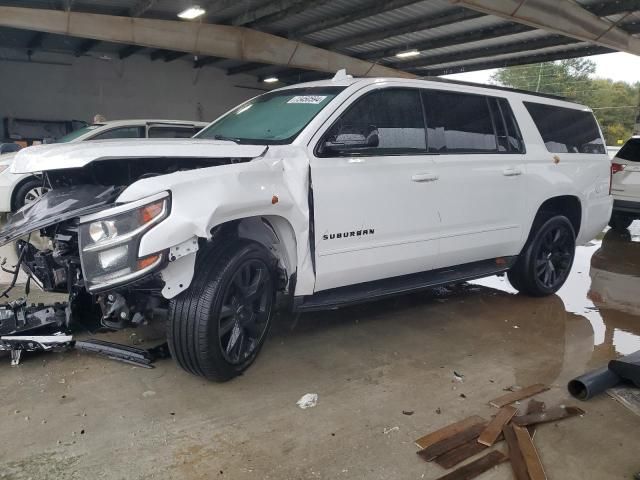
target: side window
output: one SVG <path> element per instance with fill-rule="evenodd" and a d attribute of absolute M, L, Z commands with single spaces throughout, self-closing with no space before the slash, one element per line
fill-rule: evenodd
<path fill-rule="evenodd" d="M 524 153 L 524 146 L 520 131 L 513 113 L 507 100 L 503 98 L 492 97 L 488 97 L 489 104 L 496 131 L 496 136 L 498 143 L 498 151 L 501 153 Z"/>
<path fill-rule="evenodd" d="M 423 114 L 419 91 L 415 89 L 403 89 L 389 88 L 368 93 L 359 99 L 335 122 L 325 135 L 317 149 L 317 155 L 327 157 L 349 155 L 392 155 L 426 153 L 426 141 Z"/>
<path fill-rule="evenodd" d="M 189 138 L 196 134 L 200 130 L 199 128 L 191 127 L 155 126 L 151 126 L 148 130 L 148 138 Z"/>
<path fill-rule="evenodd" d="M 90 138 L 89 140 L 102 140 L 113 139 L 136 138 L 144 138 L 144 127 L 121 127 L 119 128 L 114 128 L 103 133 L 98 134 Z"/>
<path fill-rule="evenodd" d="M 523 102 L 540 133 L 548 151 L 555 153 L 577 153 L 600 154 L 606 152 L 605 146 L 595 119 L 591 112 L 568 108 L 530 102 Z"/>
<path fill-rule="evenodd" d="M 497 100 L 499 109 L 505 122 L 507 134 L 507 138 L 509 145 L 508 151 L 512 153 L 525 153 L 524 143 L 521 132 L 518 125 L 514 114 L 507 100 L 503 98 L 498 98 Z"/>
<path fill-rule="evenodd" d="M 496 136 L 487 99 L 484 95 L 478 95 L 436 90 L 423 90 L 422 94 L 427 120 L 427 136 L 430 153 L 494 153 L 498 151 Z"/>

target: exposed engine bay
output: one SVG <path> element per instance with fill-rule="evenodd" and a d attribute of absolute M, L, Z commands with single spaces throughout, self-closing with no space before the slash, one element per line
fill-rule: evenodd
<path fill-rule="evenodd" d="M 15 242 L 18 259 L 13 272 L 13 281 L 2 297 L 14 286 L 20 269 L 28 275 L 26 295 L 33 283 L 44 291 L 69 294 L 65 304 L 27 306 L 26 299 L 0 307 L 0 350 L 11 350 L 13 364 L 19 361 L 21 351 L 65 348 L 74 345 L 70 335 L 79 324 L 90 330 L 123 328 L 166 318 L 168 302 L 161 294 L 164 283 L 157 271 L 176 256 L 169 250 L 138 259 L 138 245 L 145 232 L 170 215 L 171 207 L 171 192 L 162 192 L 141 203 L 117 204 L 117 197 L 130 185 L 142 179 L 183 171 L 249 161 L 249 158 L 135 158 L 92 162 L 80 168 L 52 170 L 42 173 L 43 186 L 50 190 L 39 199 L 16 212 L 0 232 L 0 244 Z M 103 349 L 104 345 L 97 345 L 93 342 L 90 349 Z"/>

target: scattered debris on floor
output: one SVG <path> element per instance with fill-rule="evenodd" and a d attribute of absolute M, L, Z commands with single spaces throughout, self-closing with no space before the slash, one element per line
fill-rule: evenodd
<path fill-rule="evenodd" d="M 625 382 L 631 383 L 640 388 L 640 350 L 616 360 L 611 360 L 608 365 L 599 369 L 589 372 L 570 381 L 568 385 L 568 389 L 571 395 L 581 400 L 587 400 L 607 390 Z"/>
<path fill-rule="evenodd" d="M 489 421 L 479 416 L 474 415 L 425 435 L 414 442 L 420 449 L 417 453 L 424 461 L 433 462 L 446 469 L 452 469 L 462 462 L 486 451 L 484 455 L 438 478 L 438 480 L 470 480 L 504 462 L 510 462 L 516 480 L 543 480 L 547 478 L 533 441 L 536 425 L 555 421 L 586 413 L 578 407 L 561 405 L 546 409 L 544 403 L 532 398 L 521 411 L 512 404 L 550 389 L 546 385 L 536 384 L 528 387 L 514 390 L 489 402 L 490 405 L 499 409 L 496 415 Z M 504 439 L 508 448 L 508 453 L 490 449 Z"/>
<path fill-rule="evenodd" d="M 405 415 L 409 416 L 414 414 L 414 411 L 412 410 L 404 410 L 403 409 L 402 414 Z"/>
<path fill-rule="evenodd" d="M 395 427 L 386 428 L 386 426 L 383 430 L 383 432 L 386 436 L 387 435 L 393 432 L 398 431 L 399 431 L 399 426 L 393 426 Z"/>
<path fill-rule="evenodd" d="M 318 401 L 318 394 L 314 393 L 307 393 L 300 398 L 297 402 L 297 404 L 301 409 L 305 409 L 315 407 Z"/>

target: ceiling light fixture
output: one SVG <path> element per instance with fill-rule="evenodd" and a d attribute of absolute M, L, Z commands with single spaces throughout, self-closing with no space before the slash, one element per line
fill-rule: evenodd
<path fill-rule="evenodd" d="M 277 77 L 268 77 L 264 79 L 263 78 L 263 82 L 268 83 L 274 83 L 279 81 Z"/>
<path fill-rule="evenodd" d="M 414 49 L 415 50 L 411 50 L 397 53 L 395 56 L 399 58 L 404 58 L 416 56 L 420 54 L 420 52 L 419 51 Z"/>
<path fill-rule="evenodd" d="M 205 14 L 206 12 L 204 9 L 198 6 L 193 6 L 177 14 L 178 17 L 182 19 L 191 20 L 195 19 Z"/>

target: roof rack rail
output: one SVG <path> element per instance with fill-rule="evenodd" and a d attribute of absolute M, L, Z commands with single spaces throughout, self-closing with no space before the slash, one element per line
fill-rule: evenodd
<path fill-rule="evenodd" d="M 425 80 L 446 83 L 456 84 L 484 88 L 500 90 L 524 94 L 549 98 L 573 102 L 566 97 L 558 95 L 524 90 L 515 88 L 484 84 L 459 80 L 447 79 L 435 76 L 424 76 L 419 79 Z"/>

